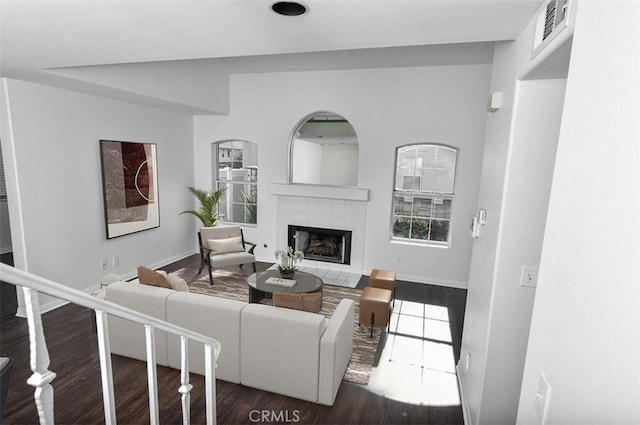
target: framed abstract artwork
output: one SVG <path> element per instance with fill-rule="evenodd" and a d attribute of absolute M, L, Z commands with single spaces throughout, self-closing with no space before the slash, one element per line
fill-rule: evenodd
<path fill-rule="evenodd" d="M 100 145 L 106 229 L 106 237 L 109 239 L 149 229 L 160 227 L 159 212 L 157 166 L 156 145 L 151 143 L 143 143 L 105 140 L 100 140 Z"/>

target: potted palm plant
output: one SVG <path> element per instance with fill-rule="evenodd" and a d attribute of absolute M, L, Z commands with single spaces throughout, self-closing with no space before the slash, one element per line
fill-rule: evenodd
<path fill-rule="evenodd" d="M 208 191 L 191 187 L 186 188 L 197 198 L 200 204 L 200 208 L 197 210 L 187 210 L 180 213 L 181 214 L 191 214 L 199 218 L 202 223 L 203 227 L 213 227 L 217 224 L 219 216 L 218 211 L 218 204 L 222 195 L 226 192 L 227 188 L 221 188 L 217 190 Z"/>

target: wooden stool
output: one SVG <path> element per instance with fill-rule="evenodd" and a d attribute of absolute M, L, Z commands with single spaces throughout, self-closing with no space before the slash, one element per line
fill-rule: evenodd
<path fill-rule="evenodd" d="M 373 269 L 369 277 L 369 286 L 372 287 L 386 289 L 392 291 L 392 296 L 393 306 L 395 306 L 395 297 L 396 275 L 394 271 L 389 270 L 377 269 Z"/>
<path fill-rule="evenodd" d="M 390 306 L 392 298 L 392 293 L 390 290 L 372 287 L 365 287 L 360 297 L 359 310 L 359 324 L 371 324 L 371 338 L 373 335 L 373 326 L 379 327 L 388 328 L 391 312 Z"/>

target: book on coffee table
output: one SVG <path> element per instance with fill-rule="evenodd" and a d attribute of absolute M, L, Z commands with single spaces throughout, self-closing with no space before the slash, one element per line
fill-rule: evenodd
<path fill-rule="evenodd" d="M 273 277 L 269 277 L 271 278 L 266 279 L 265 283 L 272 285 L 278 286 L 289 287 L 293 287 L 296 283 L 296 281 L 291 279 L 285 279 Z"/>

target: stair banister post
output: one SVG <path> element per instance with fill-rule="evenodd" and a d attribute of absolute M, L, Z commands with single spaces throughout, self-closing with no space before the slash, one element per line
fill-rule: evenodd
<path fill-rule="evenodd" d="M 206 416 L 206 423 L 209 425 L 216 425 L 216 409 L 215 402 L 216 398 L 215 383 L 215 370 L 216 364 L 213 359 L 214 349 L 211 344 L 204 344 L 205 356 L 205 376 Z M 218 353 L 216 353 L 216 359 Z"/>
<path fill-rule="evenodd" d="M 26 382 L 35 388 L 34 398 L 38 413 L 40 424 L 43 425 L 54 424 L 54 390 L 50 383 L 55 379 L 56 374 L 48 370 L 50 360 L 43 329 L 38 296 L 38 292 L 29 288 L 23 287 L 29 332 L 30 348 L 30 366 L 33 374 Z"/>
<path fill-rule="evenodd" d="M 147 360 L 148 389 L 149 393 L 149 399 L 150 421 L 151 425 L 155 425 L 159 424 L 159 408 L 158 399 L 157 376 L 156 362 L 155 341 L 155 329 L 150 325 L 144 324 L 145 329 Z"/>
<path fill-rule="evenodd" d="M 103 398 L 105 421 L 105 425 L 116 425 L 116 415 L 114 389 L 110 347 L 108 325 L 108 315 L 104 312 L 100 310 L 95 310 L 97 332 L 100 363 Z"/>
<path fill-rule="evenodd" d="M 183 336 L 180 337 L 181 343 L 181 385 L 179 388 L 178 392 L 182 394 L 181 398 L 183 418 L 183 425 L 190 425 L 190 393 L 192 389 L 192 385 L 189 382 L 188 350 L 188 339 Z"/>

